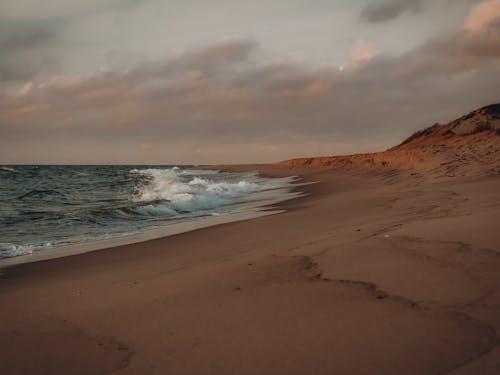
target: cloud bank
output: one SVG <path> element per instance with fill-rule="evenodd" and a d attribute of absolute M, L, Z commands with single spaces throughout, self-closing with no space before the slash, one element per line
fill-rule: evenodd
<path fill-rule="evenodd" d="M 0 157 L 3 162 L 134 163 L 167 163 L 270 162 L 298 156 L 369 151 L 391 146 L 413 131 L 439 120 L 447 121 L 477 107 L 499 100 L 500 68 L 500 17 L 486 19 L 478 9 L 495 1 L 486 1 L 473 8 L 461 28 L 435 36 L 419 46 L 399 55 L 386 55 L 361 38 L 345 54 L 351 63 L 342 70 L 332 64 L 317 64 L 289 57 L 274 60 L 265 54 L 265 44 L 252 37 L 225 38 L 211 44 L 177 53 L 158 61 L 143 62 L 125 70 L 104 69 L 84 74 L 34 74 L 0 90 Z"/>

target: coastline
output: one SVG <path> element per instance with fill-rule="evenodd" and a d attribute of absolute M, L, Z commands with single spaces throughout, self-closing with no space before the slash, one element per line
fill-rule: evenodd
<path fill-rule="evenodd" d="M 211 216 L 209 217 L 199 217 L 187 222 L 176 223 L 153 229 L 145 230 L 142 233 L 107 239 L 91 241 L 70 245 L 57 247 L 28 254 L 4 259 L 0 259 L 0 274 L 3 269 L 13 266 L 22 264 L 42 261 L 92 252 L 122 246 L 145 242 L 152 240 L 164 238 L 175 235 L 213 226 L 235 222 L 249 220 L 264 216 L 272 215 L 283 212 L 282 210 L 259 210 L 251 212 L 232 214 L 220 217 Z"/>
<path fill-rule="evenodd" d="M 65 257 L 122 246 L 163 238 L 204 228 L 235 222 L 249 220 L 264 216 L 274 215 L 285 211 L 279 208 L 281 204 L 289 200 L 300 198 L 304 194 L 297 189 L 303 184 L 291 180 L 297 176 L 290 176 L 290 186 L 286 188 L 282 187 L 270 191 L 258 193 L 268 196 L 252 204 L 247 204 L 243 211 L 233 212 L 218 216 L 201 216 L 185 221 L 168 224 L 154 228 L 143 230 L 141 233 L 119 236 L 107 239 L 99 239 L 36 251 L 30 254 L 22 255 L 8 258 L 0 259 L 0 275 L 2 275 L 2 270 L 17 265 Z"/>
<path fill-rule="evenodd" d="M 98 239 L 35 251 L 29 254 L 0 259 L 0 276 L 2 273 L 2 269 L 21 264 L 42 261 L 81 254 L 121 246 L 162 238 L 199 229 L 234 222 L 249 220 L 264 216 L 272 215 L 284 212 L 278 206 L 284 202 L 301 197 L 303 193 L 298 190 L 302 184 L 296 180 L 297 176 L 280 177 L 287 180 L 285 185 L 271 190 L 259 192 L 259 199 L 252 203 L 245 204 L 243 210 L 228 213 L 216 216 L 200 216 L 184 221 L 169 223 L 156 227 L 142 230 L 140 233 L 123 235 L 105 239 Z"/>
<path fill-rule="evenodd" d="M 242 170 L 249 167 L 269 176 L 299 175 L 303 182 L 319 182 L 303 187 L 308 196 L 280 203 L 281 214 L 213 226 L 157 239 L 61 258 L 12 266 L 0 280 L 0 345 L 9 373 L 110 373 L 209 373 L 364 374 L 368 373 L 401 374 L 449 373 L 453 374 L 494 373 L 500 364 L 498 341 L 500 297 L 499 293 L 500 237 L 492 227 L 500 218 L 499 176 L 448 179 L 389 169 L 341 169 L 264 165 L 224 167 Z M 478 222 L 473 232 L 463 230 Z M 28 351 L 31 361 L 22 360 Z"/>

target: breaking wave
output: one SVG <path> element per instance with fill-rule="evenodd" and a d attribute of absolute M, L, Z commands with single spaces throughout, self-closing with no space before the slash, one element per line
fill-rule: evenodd
<path fill-rule="evenodd" d="M 251 193 L 262 191 L 271 188 L 270 185 L 242 180 L 232 182 L 224 181 L 215 181 L 195 175 L 187 174 L 176 167 L 171 169 L 147 169 L 141 170 L 135 169 L 130 172 L 145 176 L 148 182 L 139 188 L 133 196 L 134 202 L 148 203 L 152 204 L 141 208 L 144 212 L 152 213 L 156 212 L 166 214 L 185 213 L 211 209 L 231 203 L 236 199 Z"/>

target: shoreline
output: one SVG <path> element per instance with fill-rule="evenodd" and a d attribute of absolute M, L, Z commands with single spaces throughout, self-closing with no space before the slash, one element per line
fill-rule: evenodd
<path fill-rule="evenodd" d="M 446 179 L 383 168 L 367 170 L 254 165 L 226 167 L 240 170 L 250 168 L 271 176 L 298 175 L 303 183 L 319 182 L 301 187 L 309 195 L 277 204 L 283 213 L 223 224 L 152 240 L 82 254 L 9 267 L 0 280 L 0 345 L 8 373 L 50 373 L 191 374 L 200 373 L 227 374 L 288 374 L 445 373 L 454 375 L 490 373 L 500 366 L 499 331 L 500 236 L 494 228 L 500 217 L 499 176 Z M 25 360 L 26 352 L 30 353 L 30 361 Z"/>
<path fill-rule="evenodd" d="M 14 257 L 6 258 L 0 260 L 0 275 L 4 269 L 13 266 L 71 256 L 123 246 L 155 240 L 214 226 L 235 222 L 250 220 L 260 217 L 277 214 L 285 211 L 282 210 L 258 210 L 253 212 L 229 214 L 225 216 L 198 217 L 190 221 L 166 225 L 160 228 L 148 229 L 138 234 L 126 235 L 114 238 L 91 241 L 52 248 Z M 288 199 L 297 199 L 292 197 Z"/>
<path fill-rule="evenodd" d="M 140 233 L 126 235 L 105 239 L 98 239 L 40 250 L 27 254 L 0 259 L 0 277 L 4 270 L 10 267 L 23 264 L 77 255 L 101 250 L 159 239 L 204 228 L 235 222 L 249 220 L 265 216 L 278 214 L 287 211 L 279 207 L 287 201 L 297 199 L 307 195 L 298 189 L 306 184 L 300 182 L 299 176 L 280 177 L 288 180 L 287 185 L 272 190 L 256 193 L 262 195 L 269 195 L 252 204 L 248 204 L 244 211 L 238 212 L 232 212 L 218 216 L 203 216 L 195 217 L 190 220 L 167 224 L 154 228 L 145 229 Z M 272 178 L 272 176 L 261 176 L 265 178 Z"/>

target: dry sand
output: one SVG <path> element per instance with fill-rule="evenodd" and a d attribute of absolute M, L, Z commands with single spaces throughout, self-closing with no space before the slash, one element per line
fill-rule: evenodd
<path fill-rule="evenodd" d="M 478 155 L 475 142 L 459 142 L 463 150 L 435 144 L 424 149 L 388 153 L 340 159 L 303 159 L 276 165 L 231 167 L 238 170 L 251 169 L 272 176 L 300 175 L 304 181 L 319 181 L 301 188 L 311 195 L 281 204 L 286 213 L 212 227 L 150 241 L 8 268 L 0 280 L 0 374 L 435 374 L 500 374 L 500 350 L 497 333 L 500 329 L 500 189 L 498 136 L 491 135 L 496 148 L 485 147 Z M 416 163 L 402 167 L 399 163 L 405 154 Z"/>
<path fill-rule="evenodd" d="M 2 374 L 95 374 L 99 373 L 150 374 L 499 374 L 500 354 L 496 332 L 500 329 L 500 231 L 496 230 L 500 219 L 500 177 L 494 176 L 454 179 L 389 170 L 334 170 L 327 168 L 293 168 L 277 166 L 247 166 L 270 175 L 300 174 L 306 181 L 321 181 L 305 187 L 311 195 L 283 204 L 288 212 L 243 222 L 226 224 L 161 239 L 68 257 L 9 268 L 0 282 L 0 340 Z"/>

